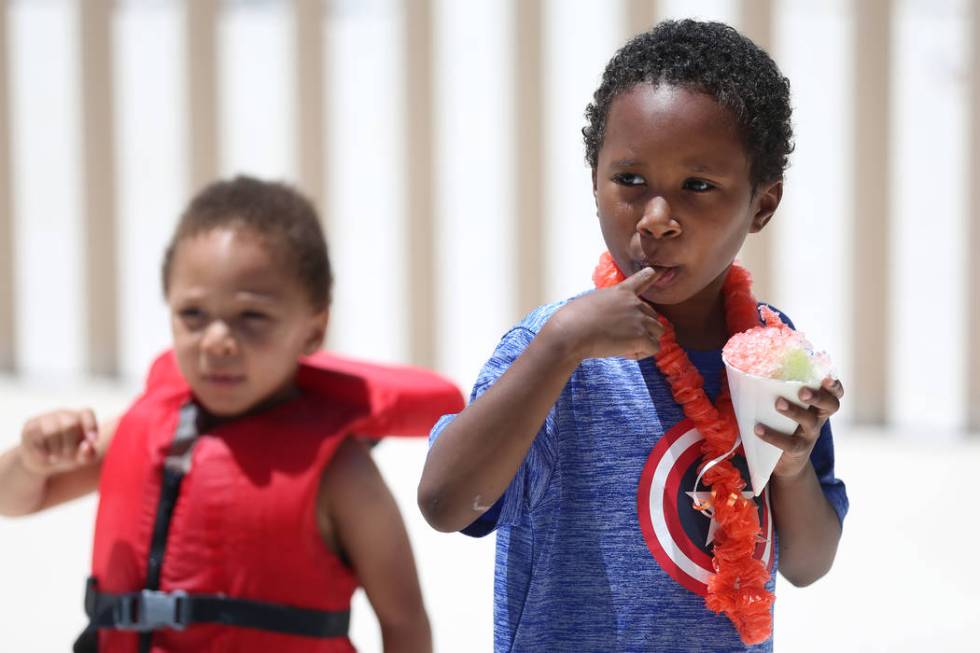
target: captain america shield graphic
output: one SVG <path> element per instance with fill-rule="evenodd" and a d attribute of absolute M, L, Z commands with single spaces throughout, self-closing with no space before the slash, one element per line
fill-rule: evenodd
<path fill-rule="evenodd" d="M 665 434 L 652 449 L 642 472 L 638 490 L 638 512 L 642 534 L 650 551 L 662 569 L 684 587 L 702 596 L 707 593 L 707 583 L 714 571 L 712 563 L 712 545 L 715 523 L 709 516 L 693 508 L 695 499 L 703 500 L 708 497 L 708 490 L 701 484 L 695 490 L 703 438 L 690 419 L 685 419 Z M 755 554 L 771 572 L 774 563 L 773 546 L 774 536 L 767 488 L 755 501 L 758 508 L 762 535 L 765 539 L 758 544 Z M 751 488 L 746 464 L 740 448 L 731 461 L 746 480 L 746 488 Z M 743 494 L 752 499 L 751 490 L 747 489 Z"/>

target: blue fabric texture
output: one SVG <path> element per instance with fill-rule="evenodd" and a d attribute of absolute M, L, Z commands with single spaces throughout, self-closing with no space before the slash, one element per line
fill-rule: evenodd
<path fill-rule="evenodd" d="M 641 480 L 660 439 L 691 429 L 653 360 L 633 361 L 620 358 L 586 359 L 575 371 L 542 426 L 524 462 L 499 502 L 462 532 L 476 537 L 497 531 L 494 594 L 494 651 L 772 651 L 772 640 L 753 647 L 743 645 L 729 619 L 706 609 L 702 595 L 681 584 L 653 554 L 652 536 L 643 530 L 638 497 L 646 491 Z M 505 334 L 478 377 L 471 396 L 474 401 L 504 373 L 564 301 L 540 307 Z M 834 454 L 830 424 L 825 425 L 811 458 L 826 496 L 842 521 L 849 503 L 844 484 L 834 476 Z M 709 518 L 693 511 L 684 491 L 678 491 L 678 540 L 693 539 L 700 545 L 710 540 Z M 724 377 L 720 350 L 687 352 L 704 377 L 706 391 L 714 400 Z M 430 434 L 430 445 L 455 416 L 447 415 L 438 422 Z M 770 590 L 775 590 L 776 546 L 773 536 Z M 666 531 L 655 517 L 647 519 L 652 530 Z M 694 490 L 691 476 L 681 479 L 682 490 Z"/>

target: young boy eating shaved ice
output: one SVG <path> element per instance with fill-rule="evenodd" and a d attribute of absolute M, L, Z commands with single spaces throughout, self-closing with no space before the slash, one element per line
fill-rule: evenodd
<path fill-rule="evenodd" d="M 838 410 L 843 386 L 830 376 L 799 392 L 798 403 L 780 402 L 775 408 L 794 424 L 786 434 L 763 427 L 760 437 L 782 451 L 766 490 L 756 498 L 750 488 L 720 351 L 731 336 L 762 324 L 748 273 L 733 261 L 748 234 L 763 230 L 779 206 L 791 142 L 789 84 L 766 53 L 726 24 L 687 20 L 663 23 L 629 41 L 609 62 L 586 113 L 585 142 L 600 226 L 607 251 L 595 273 L 596 290 L 537 308 L 505 334 L 479 376 L 465 411 L 442 418 L 430 434 L 431 446 L 418 490 L 420 510 L 434 528 L 478 537 L 497 531 L 493 645 L 496 651 L 770 651 L 776 570 L 796 586 L 808 585 L 827 573 L 833 563 L 848 502 L 843 483 L 835 478 L 833 444 L 828 418 Z"/>

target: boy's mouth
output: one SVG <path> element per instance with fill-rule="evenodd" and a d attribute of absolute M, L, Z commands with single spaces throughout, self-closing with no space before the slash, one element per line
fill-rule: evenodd
<path fill-rule="evenodd" d="M 666 266 L 652 265 L 653 269 L 658 273 L 657 279 L 653 282 L 652 286 L 659 289 L 662 289 L 668 286 L 673 282 L 677 275 L 679 270 L 679 266 Z"/>
<path fill-rule="evenodd" d="M 208 383 L 214 385 L 224 387 L 232 386 L 242 382 L 245 380 L 245 376 L 240 374 L 218 373 L 207 373 L 202 375 L 203 380 Z"/>

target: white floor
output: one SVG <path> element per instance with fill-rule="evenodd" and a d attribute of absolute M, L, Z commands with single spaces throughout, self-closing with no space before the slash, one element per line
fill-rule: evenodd
<path fill-rule="evenodd" d="M 797 589 L 782 581 L 777 592 L 776 649 L 793 652 L 824 651 L 861 652 L 978 651 L 975 629 L 980 622 L 980 566 L 971 550 L 980 539 L 980 522 L 973 511 L 977 470 L 980 460 L 980 438 L 958 441 L 941 433 L 927 439 L 906 433 L 851 429 L 837 425 L 838 474 L 847 481 L 852 505 L 834 570 L 811 588 Z M 0 651 L 21 653 L 65 651 L 84 622 L 80 599 L 90 551 L 95 499 L 91 497 L 40 515 L 18 520 L 0 520 Z M 388 440 L 375 450 L 377 459 L 400 504 L 413 541 L 438 652 L 491 651 L 492 537 L 479 542 L 457 535 L 443 535 L 428 529 L 415 508 L 415 488 L 426 448 L 422 441 Z M 31 415 L 58 405 L 92 406 L 102 416 L 123 410 L 130 396 L 127 388 L 96 383 L 80 388 L 42 388 L 0 378 L 0 449 L 15 444 L 22 421 Z M 377 626 L 366 600 L 359 594 L 353 607 L 352 638 L 362 651 L 381 650 Z"/>

